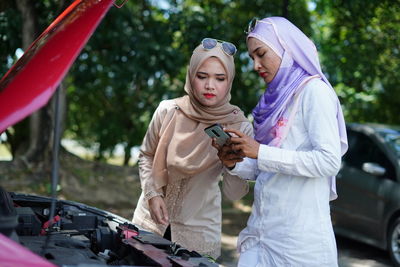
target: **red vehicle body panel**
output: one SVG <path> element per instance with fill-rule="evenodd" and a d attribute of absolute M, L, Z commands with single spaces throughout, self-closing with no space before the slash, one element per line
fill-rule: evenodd
<path fill-rule="evenodd" d="M 16 242 L 8 238 L 0 233 L 0 265 L 3 267 L 16 267 L 20 266 L 41 267 L 55 267 L 57 266 L 48 261 L 35 254 L 28 249 L 24 247 Z"/>
<path fill-rule="evenodd" d="M 78 55 L 98 25 L 113 3 L 113 0 L 76 0 L 38 37 L 0 81 L 0 133 L 40 108 L 46 104 Z"/>

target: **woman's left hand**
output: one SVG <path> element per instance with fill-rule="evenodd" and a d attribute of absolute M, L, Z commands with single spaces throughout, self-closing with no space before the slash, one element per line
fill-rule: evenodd
<path fill-rule="evenodd" d="M 239 153 L 235 153 L 230 146 L 231 144 L 229 140 L 225 145 L 221 146 L 216 143 L 216 139 L 214 137 L 212 141 L 212 146 L 213 146 L 218 150 L 218 154 L 217 154 L 223 165 L 231 169 L 236 165 L 236 163 L 243 161 L 243 156 L 239 155 Z"/>
<path fill-rule="evenodd" d="M 224 129 L 225 132 L 228 132 L 237 135 L 230 138 L 231 145 L 230 145 L 233 150 L 236 151 L 240 151 L 240 155 L 243 156 L 255 159 L 259 158 L 258 157 L 258 152 L 260 144 L 255 140 L 251 137 L 237 130 L 231 129 Z"/>

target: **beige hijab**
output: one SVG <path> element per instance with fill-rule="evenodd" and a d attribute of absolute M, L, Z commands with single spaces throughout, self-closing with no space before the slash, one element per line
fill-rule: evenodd
<path fill-rule="evenodd" d="M 175 99 L 178 108 L 167 115 L 162 124 L 159 134 L 160 138 L 154 158 L 152 173 L 155 183 L 157 189 L 163 188 L 169 182 L 194 176 L 197 174 L 221 164 L 217 156 L 217 150 L 211 146 L 211 139 L 205 134 L 204 129 L 214 123 L 219 123 L 225 127 L 239 129 L 242 122 L 247 121 L 241 110 L 236 106 L 230 104 L 231 95 L 230 93 L 235 72 L 234 61 L 233 57 L 225 54 L 222 49 L 219 43 L 214 49 L 206 50 L 200 44 L 193 52 L 186 77 L 185 90 L 188 95 Z M 223 65 L 227 74 L 228 84 L 228 89 L 224 99 L 218 105 L 210 107 L 204 106 L 195 98 L 192 85 L 197 72 L 205 60 L 211 57 L 217 57 Z"/>

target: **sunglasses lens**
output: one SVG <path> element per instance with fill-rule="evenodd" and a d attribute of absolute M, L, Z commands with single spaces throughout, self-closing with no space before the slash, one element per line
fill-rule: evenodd
<path fill-rule="evenodd" d="M 233 56 L 236 52 L 237 50 L 235 46 L 232 43 L 224 42 L 223 41 L 222 46 L 223 50 L 229 55 Z"/>
<path fill-rule="evenodd" d="M 217 40 L 210 38 L 205 38 L 204 40 L 203 38 L 202 44 L 205 49 L 211 49 L 217 46 Z"/>
<path fill-rule="evenodd" d="M 218 39 L 209 38 L 205 38 L 202 40 L 202 44 L 203 48 L 209 50 L 215 48 L 218 44 L 219 41 L 221 44 L 222 50 L 228 55 L 233 56 L 236 52 L 237 50 L 235 46 L 231 43 L 217 40 Z"/>
<path fill-rule="evenodd" d="M 257 24 L 258 20 L 259 19 L 253 19 L 251 26 L 251 30 L 253 31 Z"/>
<path fill-rule="evenodd" d="M 248 34 L 253 31 L 258 22 L 258 19 L 256 18 L 254 18 L 249 22 L 247 31 L 244 33 Z"/>

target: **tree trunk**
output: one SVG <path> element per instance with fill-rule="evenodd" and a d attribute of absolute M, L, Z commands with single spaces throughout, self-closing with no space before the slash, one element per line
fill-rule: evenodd
<path fill-rule="evenodd" d="M 289 2 L 291 1 L 287 0 L 283 0 L 282 13 L 282 17 L 288 18 L 289 12 L 288 8 L 289 6 Z"/>
<path fill-rule="evenodd" d="M 125 147 L 124 152 L 124 160 L 123 164 L 124 166 L 128 166 L 129 164 L 129 162 L 131 158 L 131 150 L 132 146 L 129 144 Z"/>
<path fill-rule="evenodd" d="M 38 166 L 36 167 L 50 166 L 52 150 L 52 146 L 54 126 L 54 98 L 51 98 L 48 104 L 34 113 L 29 118 L 29 130 L 28 145 L 24 147 L 24 151 L 17 151 L 16 157 L 17 163 L 23 163 L 29 167 Z M 35 10 L 35 1 L 27 0 L 16 0 L 17 8 L 21 12 L 23 24 L 22 25 L 22 48 L 25 51 L 37 37 L 39 32 L 38 25 L 38 19 Z M 61 111 L 65 111 L 65 92 L 60 93 L 61 103 L 64 103 Z M 59 1 L 59 8 L 65 9 L 65 1 Z"/>

